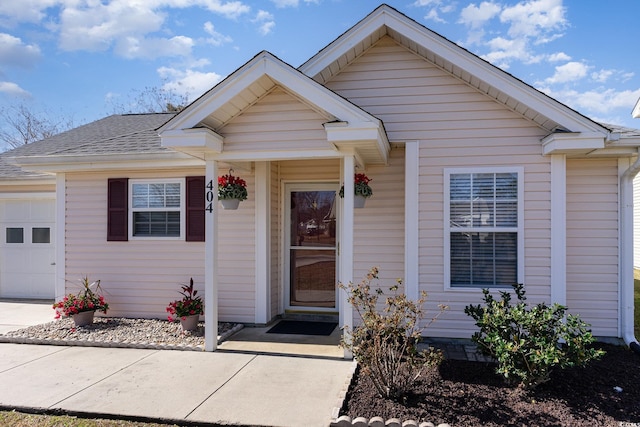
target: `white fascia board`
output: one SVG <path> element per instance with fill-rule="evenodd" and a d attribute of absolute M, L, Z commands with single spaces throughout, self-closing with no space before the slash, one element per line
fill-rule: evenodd
<path fill-rule="evenodd" d="M 204 165 L 204 161 L 185 154 L 174 152 L 167 153 L 137 154 L 100 155 L 84 156 L 66 156 L 18 157 L 14 158 L 17 165 L 28 171 L 44 172 L 51 173 L 81 171 L 89 170 L 94 171 L 98 170 L 141 169 L 191 167 L 199 167 Z"/>
<path fill-rule="evenodd" d="M 264 76 L 271 78 L 274 82 L 298 96 L 317 110 L 324 111 L 327 116 L 332 116 L 345 121 L 379 121 L 379 120 L 327 89 L 290 66 L 284 63 L 267 52 L 264 52 L 235 72 L 234 77 L 220 84 L 210 94 L 206 94 L 199 102 L 186 109 L 159 131 L 162 135 L 169 130 L 175 130 L 195 127 L 203 120 L 223 105 L 231 100 L 252 84 Z"/>
<path fill-rule="evenodd" d="M 368 122 L 355 123 L 337 122 L 330 122 L 323 125 L 327 135 L 327 141 L 341 149 L 348 146 L 357 148 L 357 146 L 374 144 L 384 164 L 388 162 L 390 146 L 387 136 L 382 126 L 379 124 Z"/>
<path fill-rule="evenodd" d="M 236 162 L 270 161 L 289 160 L 312 159 L 320 159 L 339 158 L 344 156 L 335 149 L 327 149 L 325 150 L 294 150 L 296 151 L 286 150 L 258 151 L 244 152 L 224 152 L 217 154 L 207 155 L 206 160 L 213 160 L 231 163 Z"/>
<path fill-rule="evenodd" d="M 174 148 L 179 151 L 186 149 L 192 149 L 200 151 L 206 151 L 221 152 L 223 149 L 224 137 L 206 128 L 194 128 L 196 129 L 173 130 L 167 130 L 160 134 L 162 147 Z"/>
<path fill-rule="evenodd" d="M 498 68 L 485 61 L 394 10 L 384 6 L 379 9 L 377 13 L 366 18 L 318 54 L 316 58 L 311 60 L 300 67 L 301 71 L 312 77 L 316 75 L 362 40 L 369 37 L 383 26 L 391 28 L 414 42 L 481 80 L 516 100 L 545 116 L 551 118 L 562 126 L 572 131 L 593 131 L 607 133 L 603 127 L 538 91 Z"/>
<path fill-rule="evenodd" d="M 593 150 L 605 148 L 605 135 L 598 132 L 582 133 L 575 133 L 558 133 L 549 135 L 542 139 L 543 151 L 543 155 L 558 154 L 569 154 L 579 152 L 586 153 Z"/>
<path fill-rule="evenodd" d="M 635 118 L 640 118 L 640 98 L 639 98 L 635 105 L 635 106 L 632 112 L 632 117 Z"/>
<path fill-rule="evenodd" d="M 341 121 L 354 122 L 371 122 L 379 125 L 379 120 L 363 110 L 359 107 L 347 101 L 343 98 L 291 67 L 271 59 L 265 62 L 265 73 L 273 80 L 281 86 L 305 100 L 313 107 L 325 112 Z"/>

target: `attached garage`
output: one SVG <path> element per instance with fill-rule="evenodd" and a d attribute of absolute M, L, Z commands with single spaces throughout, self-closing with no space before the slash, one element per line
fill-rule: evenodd
<path fill-rule="evenodd" d="M 51 196 L 12 198 L 16 195 L 4 194 L 0 201 L 0 298 L 43 299 L 53 299 L 55 295 L 55 199 Z"/>

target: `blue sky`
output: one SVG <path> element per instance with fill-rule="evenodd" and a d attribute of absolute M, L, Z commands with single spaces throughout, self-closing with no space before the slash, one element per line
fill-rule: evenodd
<path fill-rule="evenodd" d="M 1 0 L 0 5 L 0 107 L 16 103 L 26 104 L 34 110 L 72 117 L 76 126 L 112 114 L 115 105 L 127 104 L 134 93 L 148 87 L 161 87 L 184 94 L 193 100 L 262 50 L 267 50 L 293 66 L 297 67 L 377 7 L 380 2 L 365 0 L 269 0 L 255 1 L 233 0 Z M 631 112 L 640 95 L 640 56 L 637 49 L 640 0 L 492 0 L 488 1 L 440 0 L 387 0 L 388 4 L 417 21 L 582 113 L 598 121 L 640 128 L 640 119 L 631 118 Z"/>

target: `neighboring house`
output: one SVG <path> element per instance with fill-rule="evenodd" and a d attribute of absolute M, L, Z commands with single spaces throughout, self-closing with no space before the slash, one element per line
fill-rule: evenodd
<path fill-rule="evenodd" d="M 114 316 L 164 317 L 166 305 L 190 276 L 205 294 L 206 349 L 214 350 L 217 320 L 263 324 L 288 313 L 339 314 L 341 325 L 351 325 L 354 316 L 336 282 L 360 281 L 372 265 L 380 267 L 383 285 L 404 277 L 404 291 L 412 298 L 427 290 L 430 308 L 446 303 L 450 308 L 428 331 L 429 336 L 470 338 L 475 326 L 463 310 L 467 304 L 481 302 L 481 288 L 503 289 L 515 282 L 524 283 L 530 303 L 542 301 L 563 303 L 592 325 L 594 335 L 633 341 L 633 249 L 632 180 L 640 167 L 636 161 L 640 134 L 596 123 L 384 4 L 296 69 L 267 52 L 261 52 L 177 115 L 115 115 L 2 156 L 20 166 L 2 191 L 23 195 L 19 183 L 48 173 L 54 177 L 40 181 L 42 192 L 55 190 L 56 222 L 50 238 L 57 245 L 55 297 L 73 290 L 72 282 L 83 274 L 102 280 Z M 230 170 L 248 182 L 249 198 L 235 211 L 222 210 L 210 192 L 211 211 L 204 211 L 206 185 Z M 374 194 L 363 209 L 354 209 L 353 172 L 370 176 Z M 335 196 L 344 182 L 345 199 Z"/>

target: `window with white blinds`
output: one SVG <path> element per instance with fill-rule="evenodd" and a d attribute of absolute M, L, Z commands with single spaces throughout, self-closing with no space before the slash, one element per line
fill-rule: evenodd
<path fill-rule="evenodd" d="M 162 237 L 179 238 L 183 235 L 182 230 L 183 204 L 183 180 L 130 180 L 130 209 L 131 213 L 130 222 L 131 237 Z"/>
<path fill-rule="evenodd" d="M 519 171 L 483 172 L 462 172 L 457 170 L 446 172 L 446 223 L 447 233 L 448 282 L 451 287 L 508 287 L 518 282 L 519 239 L 521 238 L 520 199 L 519 183 L 521 175 Z"/>

